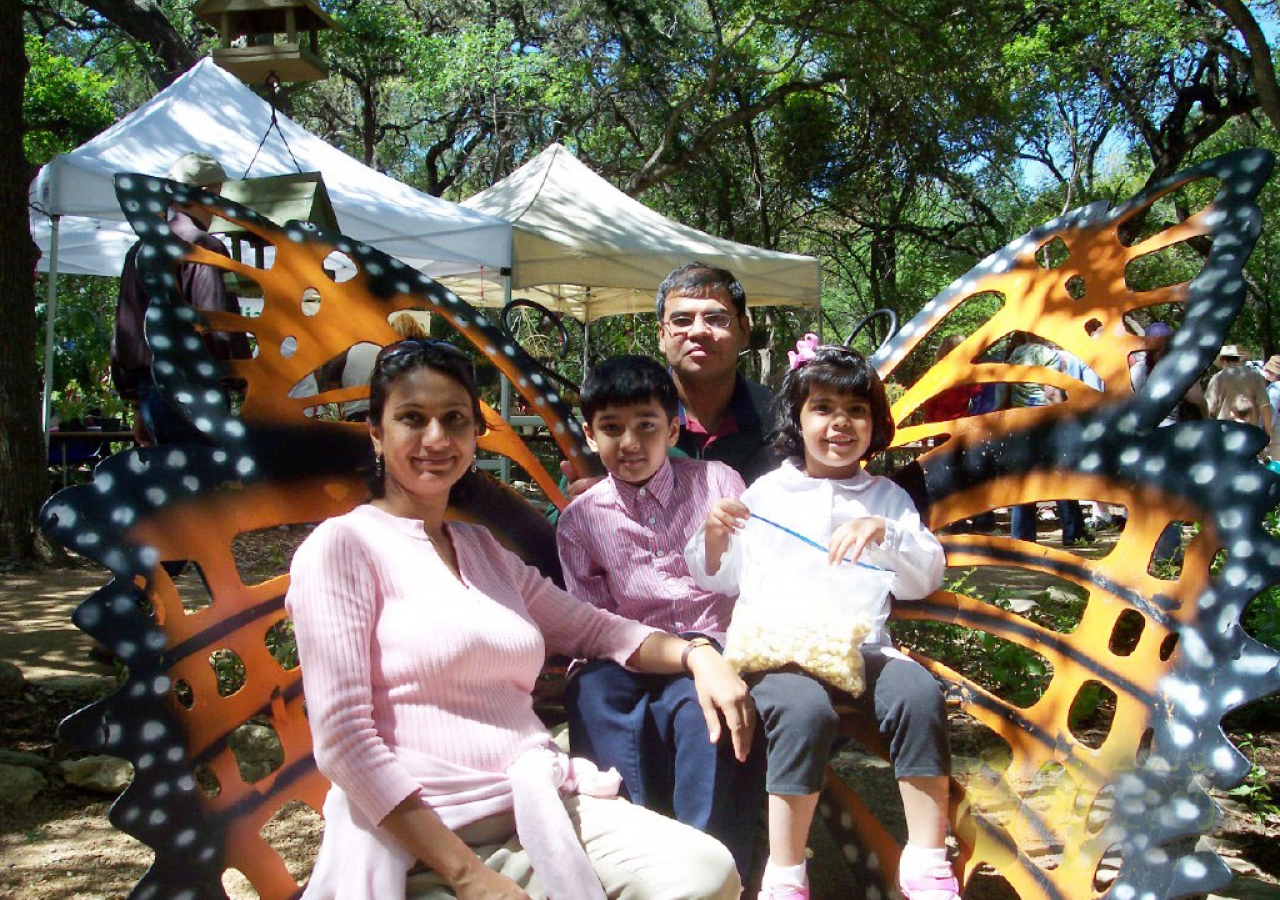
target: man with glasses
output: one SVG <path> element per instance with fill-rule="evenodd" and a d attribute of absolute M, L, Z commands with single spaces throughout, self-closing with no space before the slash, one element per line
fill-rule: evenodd
<path fill-rule="evenodd" d="M 748 485 L 761 475 L 777 467 L 779 459 L 765 443 L 772 424 L 773 395 L 766 387 L 748 380 L 737 371 L 737 359 L 747 345 L 746 292 L 731 272 L 695 261 L 674 270 L 658 287 L 656 302 L 660 348 L 665 355 L 678 391 L 680 432 L 676 448 L 687 456 L 724 462 L 739 473 Z M 578 479 L 567 460 L 561 465 L 569 482 L 568 495 L 572 500 L 597 482 L 599 478 Z"/>
<path fill-rule="evenodd" d="M 731 272 L 694 261 L 673 271 L 657 290 L 656 310 L 659 322 L 659 345 L 666 357 L 680 397 L 680 436 L 676 447 L 692 457 L 721 461 L 738 471 L 748 485 L 778 465 L 778 459 L 765 443 L 771 427 L 773 395 L 766 387 L 748 380 L 736 370 L 738 357 L 747 346 L 749 328 L 746 316 L 746 294 Z"/>

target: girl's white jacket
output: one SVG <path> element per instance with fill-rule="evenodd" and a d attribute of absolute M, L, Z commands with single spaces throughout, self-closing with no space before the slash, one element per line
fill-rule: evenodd
<path fill-rule="evenodd" d="M 890 594 L 900 600 L 921 599 L 941 586 L 946 557 L 938 539 L 925 527 L 908 493 L 888 479 L 861 471 L 846 480 L 808 477 L 798 459 L 788 459 L 776 470 L 759 478 L 740 498 L 748 509 L 826 548 L 834 530 L 854 517 L 881 516 L 886 520 L 886 535 L 879 545 L 868 545 L 859 560 L 894 572 Z M 751 552 L 744 552 L 746 541 L 735 534 L 716 574 L 707 573 L 703 525 L 690 539 L 683 551 L 691 574 L 701 587 L 746 599 L 767 591 L 775 602 L 786 599 L 775 596 L 787 583 L 788 570 L 796 570 L 799 564 L 826 563 L 820 551 L 775 528 L 752 526 Z M 886 599 L 875 616 L 866 644 L 892 644 L 885 629 L 890 599 Z"/>

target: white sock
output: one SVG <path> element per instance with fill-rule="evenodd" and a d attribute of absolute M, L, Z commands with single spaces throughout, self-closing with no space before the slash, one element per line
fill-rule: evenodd
<path fill-rule="evenodd" d="M 781 866 L 777 864 L 770 858 L 766 863 L 762 877 L 761 887 L 767 887 L 789 885 L 803 887 L 807 885 L 807 863 L 803 861 L 799 864 L 794 866 Z"/>
<path fill-rule="evenodd" d="M 899 877 L 914 877 L 922 875 L 940 866 L 948 866 L 947 851 L 946 847 L 934 848 L 926 848 L 908 843 L 902 852 L 899 863 Z"/>

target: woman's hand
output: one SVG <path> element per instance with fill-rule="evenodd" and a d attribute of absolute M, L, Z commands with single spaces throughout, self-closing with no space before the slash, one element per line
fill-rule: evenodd
<path fill-rule="evenodd" d="M 529 894 L 508 878 L 487 868 L 474 851 L 443 823 L 436 812 L 417 794 L 410 794 L 381 821 L 381 826 L 419 859 L 437 873 L 450 887 L 460 900 L 530 900 Z"/>
<path fill-rule="evenodd" d="M 750 517 L 750 511 L 738 498 L 726 497 L 715 502 L 708 513 L 704 531 L 707 574 L 714 575 L 719 571 L 723 554 L 727 551 L 731 535 L 739 531 Z"/>
<path fill-rule="evenodd" d="M 466 873 L 462 878 L 454 880 L 450 885 L 458 900 L 531 900 L 530 895 L 511 879 L 484 866 L 477 857 L 478 865 Z"/>
<path fill-rule="evenodd" d="M 635 671 L 662 674 L 674 674 L 686 671 L 693 677 L 700 707 L 706 721 L 710 742 L 717 743 L 722 733 L 721 714 L 730 732 L 736 757 L 741 761 L 746 759 L 752 740 L 756 720 L 755 711 L 748 688 L 737 673 L 709 643 L 690 647 L 690 642 L 662 631 L 653 631 L 640 645 L 627 661 L 627 666 Z"/>
<path fill-rule="evenodd" d="M 850 520 L 833 531 L 829 545 L 829 564 L 836 565 L 847 556 L 852 562 L 857 562 L 867 543 L 878 544 L 885 538 L 887 525 L 885 518 L 878 516 L 870 516 Z"/>
<path fill-rule="evenodd" d="M 688 669 L 693 677 L 699 703 L 705 718 L 711 743 L 717 743 L 721 736 L 721 714 L 730 733 L 736 759 L 745 761 L 751 746 L 756 719 L 755 710 L 748 687 L 738 674 L 711 645 L 695 647 L 686 658 Z"/>

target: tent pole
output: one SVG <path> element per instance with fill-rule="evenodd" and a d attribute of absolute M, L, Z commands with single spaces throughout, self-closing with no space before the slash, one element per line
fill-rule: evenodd
<path fill-rule="evenodd" d="M 583 380 L 589 367 L 589 328 L 590 324 L 589 313 L 584 312 L 583 331 L 582 362 Z"/>
<path fill-rule="evenodd" d="M 500 378 L 500 415 L 504 421 L 510 423 L 511 415 L 511 384 L 507 376 L 503 375 Z M 512 297 L 511 276 L 508 269 L 502 276 L 503 292 L 503 309 L 511 302 Z M 504 456 L 500 460 L 499 476 L 503 484 L 509 484 L 511 480 L 510 460 Z"/>
<path fill-rule="evenodd" d="M 54 363 L 53 354 L 57 308 L 58 255 L 60 215 L 52 215 L 50 241 L 50 253 L 47 282 L 46 321 L 41 416 L 43 438 L 47 454 L 49 443 L 52 380 Z"/>

